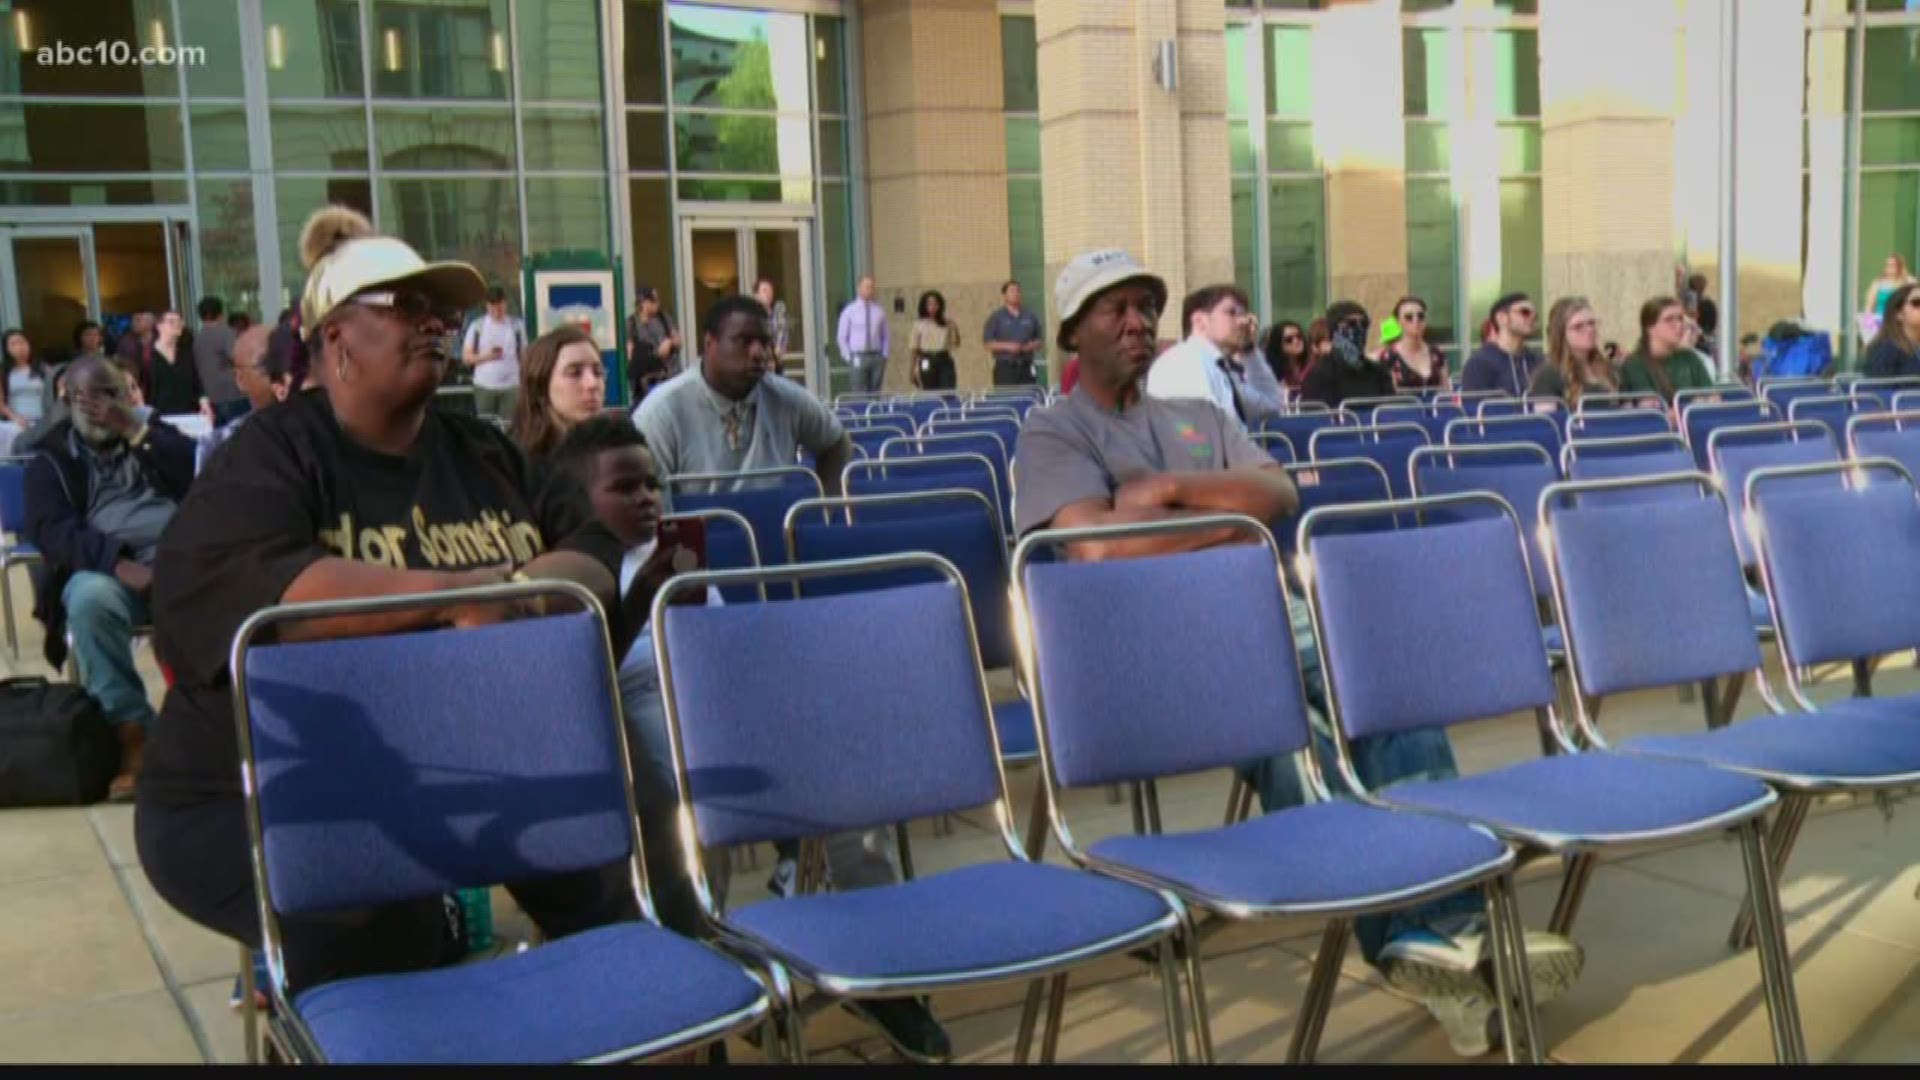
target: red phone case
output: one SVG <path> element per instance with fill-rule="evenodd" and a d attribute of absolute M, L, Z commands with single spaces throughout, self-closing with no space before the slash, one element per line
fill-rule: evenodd
<path fill-rule="evenodd" d="M 672 550 L 671 565 L 673 573 L 685 573 L 706 569 L 708 565 L 706 523 L 704 519 L 685 517 L 668 517 L 662 521 L 659 531 L 658 541 L 662 548 Z M 674 602 L 702 606 L 706 601 L 704 594 L 697 591 L 685 591 Z"/>

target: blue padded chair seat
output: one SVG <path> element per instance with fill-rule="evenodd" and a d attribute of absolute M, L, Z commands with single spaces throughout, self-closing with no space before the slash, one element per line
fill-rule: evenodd
<path fill-rule="evenodd" d="M 1121 835 L 1092 844 L 1090 854 L 1114 866 L 1130 868 L 1212 901 L 1273 907 L 1336 907 L 1409 893 L 1494 870 L 1507 859 L 1507 846 L 1482 832 L 1437 818 L 1391 811 L 1337 799 L 1258 816 L 1236 825 L 1190 833 L 1152 836 Z"/>
<path fill-rule="evenodd" d="M 738 966 L 712 950 L 648 923 L 632 922 L 582 932 L 518 954 L 436 970 L 351 979 L 323 985 L 298 994 L 294 1003 L 330 1061 L 340 1063 L 558 1063 L 583 1060 L 641 1046 L 749 1009 L 762 995 L 761 987 Z"/>
<path fill-rule="evenodd" d="M 1031 703 L 1022 698 L 994 704 L 992 712 L 1003 760 L 1024 759 L 1037 755 L 1039 747 Z"/>
<path fill-rule="evenodd" d="M 21 540 L 0 547 L 0 553 L 9 559 L 20 558 L 29 558 L 38 559 L 42 557 L 37 547 L 27 541 Z"/>
<path fill-rule="evenodd" d="M 1766 714 L 1717 731 L 1640 737 L 1624 744 L 1623 751 L 1681 759 L 1748 773 L 1781 783 L 1887 781 L 1920 775 L 1920 712 L 1911 701 L 1905 707 L 1873 708 L 1874 699 L 1859 699 L 1816 714 Z"/>
<path fill-rule="evenodd" d="M 1693 764 L 1605 752 L 1589 752 L 1536 759 L 1473 776 L 1396 785 L 1379 794 L 1381 799 L 1398 806 L 1453 815 L 1549 843 L 1562 838 L 1583 837 L 1605 844 L 1651 839 L 1657 834 L 1680 830 L 1744 810 L 1759 812 L 1774 801 L 1769 789 L 1754 779 Z"/>
<path fill-rule="evenodd" d="M 973 865 L 895 885 L 761 902 L 730 912 L 726 920 L 804 973 L 827 979 L 963 980 L 965 974 L 1029 963 L 1102 946 L 1124 948 L 1171 928 L 1175 915 L 1157 893 L 1112 879 L 1051 865 L 1008 861 Z"/>

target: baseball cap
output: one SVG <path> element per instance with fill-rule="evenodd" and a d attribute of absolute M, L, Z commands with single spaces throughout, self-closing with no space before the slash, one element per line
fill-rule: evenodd
<path fill-rule="evenodd" d="M 368 289 L 406 285 L 420 289 L 448 310 L 473 308 L 487 292 L 486 282 L 472 265 L 455 261 L 427 263 L 411 246 L 396 238 L 376 235 L 369 219 L 355 209 L 331 205 L 311 214 L 301 232 L 300 253 L 309 274 L 301 300 L 302 327 L 313 328 L 341 303 Z"/>
<path fill-rule="evenodd" d="M 1164 311 L 1168 291 L 1162 279 L 1150 273 L 1131 255 L 1120 249 L 1105 249 L 1081 254 L 1069 262 L 1062 270 L 1055 287 L 1055 311 L 1060 313 L 1061 320 L 1055 344 L 1065 351 L 1070 332 L 1092 299 L 1100 293 L 1120 284 L 1137 281 L 1147 284 L 1155 293 L 1156 305 Z"/>

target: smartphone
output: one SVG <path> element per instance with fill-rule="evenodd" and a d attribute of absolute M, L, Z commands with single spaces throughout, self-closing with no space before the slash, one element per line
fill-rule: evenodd
<path fill-rule="evenodd" d="M 706 520 L 694 517 L 669 517 L 662 520 L 658 532 L 658 542 L 662 550 L 670 551 L 671 568 L 674 573 L 686 573 L 708 568 Z M 685 590 L 674 602 L 698 606 L 705 604 L 705 596 L 699 590 Z"/>

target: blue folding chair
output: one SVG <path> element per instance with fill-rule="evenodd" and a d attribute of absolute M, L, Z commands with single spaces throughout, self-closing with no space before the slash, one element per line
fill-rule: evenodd
<path fill-rule="evenodd" d="M 855 448 L 868 458 L 878 457 L 882 446 L 887 440 L 902 437 L 900 433 L 891 426 L 872 425 L 872 426 L 848 426 L 845 431 Z"/>
<path fill-rule="evenodd" d="M 1374 410 L 1382 406 L 1402 405 L 1417 406 L 1421 403 L 1419 398 L 1411 395 L 1395 394 L 1396 395 L 1347 398 L 1342 403 L 1337 411 L 1345 413 L 1354 418 L 1355 423 L 1363 425 L 1378 423 L 1371 418 Z"/>
<path fill-rule="evenodd" d="M 1410 461 L 1411 487 L 1415 497 L 1447 496 L 1479 492 L 1497 496 L 1520 522 L 1530 569 L 1534 571 L 1542 600 L 1547 596 L 1544 569 L 1536 531 L 1539 497 L 1546 488 L 1560 479 L 1560 472 L 1541 447 L 1531 443 L 1427 447 L 1416 451 Z M 1428 521 L 1446 520 L 1450 515 L 1485 516 L 1502 512 L 1482 502 L 1462 503 L 1457 510 L 1426 517 Z M 1549 636 L 1549 652 L 1558 652 L 1557 634 Z"/>
<path fill-rule="evenodd" d="M 1366 457 L 1302 463 L 1285 468 L 1298 493 L 1299 507 L 1296 515 L 1273 524 L 1274 535 L 1283 555 L 1283 564 L 1289 573 L 1293 572 L 1298 520 L 1319 507 L 1383 501 L 1392 498 L 1392 485 L 1384 466 Z"/>
<path fill-rule="evenodd" d="M 1001 764 L 963 574 L 945 559 L 919 554 L 675 577 L 655 596 L 652 623 L 693 876 L 705 918 L 728 949 L 756 959 L 787 992 L 788 1045 L 803 1057 L 805 1018 L 839 1001 L 910 996 L 1010 980 L 1046 980 L 1099 959 L 1149 947 L 1160 950 L 1173 1057 L 1184 1063 L 1187 1051 L 1172 949 L 1185 928 L 1185 911 L 1172 895 L 1027 859 L 1011 824 L 1011 802 Z M 720 913 L 703 887 L 702 848 L 823 836 L 988 807 L 1009 859 L 977 863 L 889 886 L 771 900 Z M 803 594 L 794 602 L 745 608 L 675 605 L 676 594 L 765 580 L 799 583 Z M 813 595 L 814 580 L 918 570 L 938 573 L 939 581 L 825 596 Z M 1015 1056 L 1023 1061 L 1031 1043 L 1031 1024 L 1023 1024 Z M 1057 1044 L 1057 1009 L 1043 1041 L 1048 1052 Z M 752 678 L 742 678 L 743 657 L 751 657 Z"/>
<path fill-rule="evenodd" d="M 1897 461 L 1912 474 L 1920 476 L 1920 411 L 1911 412 L 1879 413 L 1856 416 L 1847 423 L 1845 440 L 1849 455 L 1854 458 L 1883 457 Z"/>
<path fill-rule="evenodd" d="M 918 423 L 912 414 L 901 410 L 877 409 L 870 411 L 863 419 L 864 426 L 893 428 L 901 436 L 910 436 L 918 432 Z"/>
<path fill-rule="evenodd" d="M 1571 442 L 1653 435 L 1667 435 L 1674 431 L 1665 409 L 1619 408 L 1599 411 L 1581 411 L 1568 418 L 1566 426 L 1567 440 Z"/>
<path fill-rule="evenodd" d="M 1721 427 L 1751 425 L 1781 422 L 1784 416 L 1770 403 L 1756 401 L 1704 402 L 1689 405 L 1681 410 L 1681 432 L 1694 458 L 1696 470 L 1711 471 L 1711 463 L 1708 454 L 1708 440 L 1713 431 Z"/>
<path fill-rule="evenodd" d="M 1879 401 L 1887 411 L 1898 411 L 1896 400 L 1901 393 L 1920 393 L 1920 378 L 1910 377 L 1897 377 L 1874 379 L 1856 378 L 1849 382 L 1842 382 L 1842 377 L 1837 376 L 1835 380 L 1836 391 L 1860 398 L 1869 398 Z"/>
<path fill-rule="evenodd" d="M 22 537 L 20 531 L 25 519 L 24 481 L 29 457 L 0 458 L 0 605 L 5 607 L 4 618 L 8 644 L 13 660 L 19 661 L 20 653 L 11 583 L 11 569 L 16 565 L 39 563 L 43 559 L 37 548 Z"/>
<path fill-rule="evenodd" d="M 1528 443 L 1539 446 L 1555 464 L 1560 460 L 1563 439 L 1560 425 L 1552 415 L 1505 415 L 1454 421 L 1447 426 L 1446 444 L 1450 446 L 1465 446 L 1495 444 Z M 1497 400 L 1484 403 L 1491 406 L 1501 402 Z"/>
<path fill-rule="evenodd" d="M 1764 424 L 1717 428 L 1709 437 L 1708 446 L 1711 474 L 1719 480 L 1725 493 L 1743 567 L 1755 567 L 1751 533 L 1744 525 L 1746 506 L 1746 478 L 1757 469 L 1789 465 L 1822 464 L 1842 459 L 1837 440 L 1824 424 L 1804 422 Z M 1816 474 L 1799 482 L 1815 486 L 1837 485 L 1838 481 L 1823 474 Z"/>
<path fill-rule="evenodd" d="M 1282 465 L 1296 464 L 1299 460 L 1292 443 L 1283 433 L 1257 431 L 1250 434 L 1250 438 L 1268 452 L 1269 456 Z"/>
<path fill-rule="evenodd" d="M 992 462 L 981 454 L 948 454 L 852 462 L 843 470 L 842 489 L 848 497 L 893 494 L 915 494 L 944 489 L 962 489 L 978 492 L 996 507 L 1003 505 L 1002 491 Z M 891 511 L 877 504 L 868 508 L 869 516 L 883 516 Z"/>
<path fill-rule="evenodd" d="M 999 500 L 998 504 L 1003 520 L 1011 520 L 1011 448 L 998 434 L 982 431 L 949 434 L 920 434 L 907 439 L 890 440 L 882 446 L 880 460 L 894 460 L 913 457 L 970 454 L 984 457 L 992 463 Z"/>
<path fill-rule="evenodd" d="M 1529 396 L 1522 398 L 1495 398 L 1484 400 L 1478 403 L 1475 419 L 1486 420 L 1520 416 L 1536 416 L 1550 419 L 1563 435 L 1571 411 L 1563 399 L 1553 396 Z"/>
<path fill-rule="evenodd" d="M 1763 401 L 1752 388 L 1741 384 L 1721 384 L 1708 387 L 1677 390 L 1672 401 L 1672 408 L 1675 413 L 1684 417 L 1686 409 L 1697 404 L 1726 404 Z"/>
<path fill-rule="evenodd" d="M 1453 420 L 1466 418 L 1466 412 L 1461 406 L 1450 404 L 1423 404 L 1419 405 L 1382 405 L 1374 410 L 1373 423 L 1377 425 L 1413 423 L 1426 430 L 1430 443 L 1437 444 L 1444 441 L 1446 425 Z"/>
<path fill-rule="evenodd" d="M 1563 475 L 1572 480 L 1611 479 L 1696 471 L 1694 460 L 1683 439 L 1676 434 L 1667 434 L 1601 439 L 1591 439 L 1568 443 L 1562 450 L 1561 468 Z M 1633 488 L 1614 492 L 1605 492 L 1593 497 L 1619 501 L 1658 499 L 1658 494 L 1642 494 Z"/>
<path fill-rule="evenodd" d="M 1790 403 L 1787 409 L 1788 419 L 1793 422 L 1806 421 L 1822 424 L 1828 428 L 1837 444 L 1845 445 L 1847 426 L 1854 417 L 1884 412 L 1887 408 L 1878 398 L 1870 395 L 1857 397 L 1830 395 L 1800 397 Z"/>
<path fill-rule="evenodd" d="M 1294 411 L 1266 418 L 1257 428 L 1260 432 L 1285 435 L 1296 450 L 1308 446 L 1314 433 L 1325 428 L 1357 426 L 1357 419 L 1350 413 L 1332 411 L 1323 406 L 1307 408 L 1307 403 L 1296 403 Z"/>
<path fill-rule="evenodd" d="M 1455 390 L 1438 392 L 1432 400 L 1437 404 L 1450 404 L 1459 407 L 1470 416 L 1475 415 L 1481 402 L 1492 399 L 1507 398 L 1511 396 L 1500 390 L 1468 391 Z"/>
<path fill-rule="evenodd" d="M 1594 750 L 1582 751 L 1557 714 L 1556 688 L 1539 631 L 1538 592 L 1531 581 L 1517 520 L 1509 513 L 1382 532 L 1320 535 L 1325 522 L 1356 515 L 1457 510 L 1462 501 L 1500 502 L 1489 495 L 1468 495 L 1315 511 L 1301 524 L 1303 558 L 1339 761 L 1353 790 L 1366 793 L 1353 764 L 1350 741 L 1402 732 L 1434 730 L 1521 710 L 1544 710 L 1560 752 L 1460 778 L 1403 782 L 1363 796 L 1379 804 L 1482 825 L 1517 848 L 1521 859 L 1610 855 L 1706 839 L 1737 829 L 1750 867 L 1749 885 L 1762 913 L 1761 968 L 1779 1059 L 1788 1064 L 1806 1059 L 1774 885 L 1766 866 L 1760 819 L 1778 799 L 1757 780 L 1697 765 Z M 1614 540 L 1623 578 L 1632 583 L 1674 576 L 1664 564 L 1649 574 L 1644 549 L 1624 533 Z M 1421 640 L 1419 654 L 1381 665 L 1378 641 Z M 1687 607 L 1672 600 L 1687 593 L 1672 585 L 1663 600 L 1669 614 Z M 1665 503 L 1616 510 L 1664 513 Z"/>
<path fill-rule="evenodd" d="M 1412 424 L 1399 424 L 1324 429 L 1314 434 L 1309 443 L 1309 456 L 1314 462 L 1361 457 L 1376 462 L 1386 471 L 1392 492 L 1400 497 L 1409 492 L 1408 465 L 1413 451 L 1430 443 L 1425 428 Z"/>
<path fill-rule="evenodd" d="M 685 511 L 668 515 L 673 518 L 699 519 L 704 522 L 707 548 L 707 567 L 711 569 L 758 569 L 762 564 L 758 542 L 750 523 L 739 512 L 717 508 Z M 730 604 L 768 600 L 764 590 L 754 588 L 738 588 L 723 593 L 723 599 Z"/>
<path fill-rule="evenodd" d="M 1576 407 L 1576 415 L 1595 414 L 1620 409 L 1650 409 L 1665 412 L 1669 404 L 1657 393 L 1640 391 L 1636 392 L 1590 393 L 1582 394 Z"/>
<path fill-rule="evenodd" d="M 1784 415 L 1791 415 L 1791 406 L 1802 399 L 1835 396 L 1836 390 L 1825 379 L 1805 379 L 1762 380 L 1758 387 L 1760 399 L 1771 404 Z"/>
<path fill-rule="evenodd" d="M 931 436 L 984 433 L 993 435 L 1000 440 L 1010 463 L 1016 453 L 1021 424 L 1016 418 L 1008 416 L 945 420 L 931 420 L 921 435 Z"/>
<path fill-rule="evenodd" d="M 1223 516 L 1137 526 L 1034 533 L 1015 549 L 1017 600 L 1030 644 L 1026 666 L 1040 724 L 1053 833 L 1074 864 L 1178 894 L 1194 911 L 1216 916 L 1209 929 L 1257 919 L 1312 918 L 1328 920 L 1288 1053 L 1291 1064 L 1314 1059 L 1356 915 L 1404 909 L 1478 885 L 1492 910 L 1504 912 L 1513 904 L 1511 853 L 1483 830 L 1330 797 L 1310 748 L 1310 724 L 1274 539 L 1253 519 Z M 1309 779 L 1309 802 L 1224 827 L 1164 835 L 1158 823 L 1156 780 L 1283 755 L 1291 756 Z M 1155 536 L 1198 528 L 1239 527 L 1259 542 L 1184 554 L 1106 562 L 1033 563 L 1040 549 L 1082 540 Z M 1069 824 L 1063 791 L 1117 783 L 1146 786 L 1145 828 L 1080 847 Z M 1187 956 L 1202 1063 L 1214 1058 L 1197 941 Z M 1524 1031 L 1534 1031 L 1526 968 L 1496 967 L 1502 999 L 1515 1002 Z M 1493 926 L 1503 956 L 1518 956 L 1517 922 L 1501 918 Z M 1537 1040 L 1525 1045 L 1508 1034 L 1508 1059 L 1539 1061 Z M 1172 716 L 1180 717 L 1178 738 L 1167 738 Z M 1275 658 L 1277 662 L 1248 664 L 1247 655 Z M 1160 631 L 1171 624 L 1183 629 L 1171 638 Z"/>
<path fill-rule="evenodd" d="M 629 755 L 611 652 L 599 606 L 587 591 L 569 583 L 537 582 L 437 594 L 269 607 L 246 620 L 232 649 L 233 687 L 253 869 L 263 926 L 273 1042 L 295 1061 L 322 1063 L 543 1063 L 641 1060 L 704 1045 L 771 1020 L 767 991 L 732 960 L 658 926 L 648 896 Z M 287 985 L 281 920 L 437 897 L 449 892 L 616 866 L 632 886 L 642 919 L 583 931 L 528 951 L 455 967 L 350 978 L 294 989 Z M 315 618 L 533 598 L 560 599 L 582 611 L 484 627 L 291 644 L 266 644 L 272 629 Z M 501 678 L 508 669 L 540 672 L 541 678 Z M 538 739 L 528 739 L 528 718 L 540 717 Z"/>
<path fill-rule="evenodd" d="M 784 555 L 783 526 L 787 509 L 802 499 L 820 497 L 822 491 L 818 477 L 808 469 L 796 466 L 774 469 L 752 470 L 729 474 L 679 474 L 666 478 L 665 491 L 671 512 L 680 513 L 711 509 L 731 510 L 744 518 L 752 529 L 758 554 L 764 565 L 779 560 Z M 785 595 L 776 589 L 767 593 L 771 599 L 785 599 Z"/>

